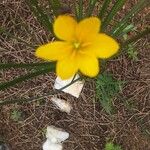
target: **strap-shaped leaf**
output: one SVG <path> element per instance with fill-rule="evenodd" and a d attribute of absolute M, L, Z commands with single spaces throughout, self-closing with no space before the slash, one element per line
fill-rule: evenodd
<path fill-rule="evenodd" d="M 143 8 L 149 4 L 149 1 L 147 0 L 139 0 L 139 2 L 131 9 L 132 10 L 128 12 L 123 19 L 116 24 L 113 28 L 111 32 L 112 35 L 116 29 L 119 30 L 120 30 L 121 27 L 125 25 L 124 24 L 128 21 L 128 19 L 137 13 Z"/>
<path fill-rule="evenodd" d="M 83 0 L 79 0 L 79 2 L 78 3 L 74 2 L 75 14 L 77 20 L 80 21 L 83 17 L 83 8 L 84 10 L 83 5 Z"/>
<path fill-rule="evenodd" d="M 0 84 L 0 90 L 4 90 L 9 87 L 11 87 L 17 84 L 32 78 L 40 75 L 45 74 L 55 69 L 53 67 L 55 66 L 51 66 L 48 68 L 40 70 L 30 73 L 27 74 L 14 79 L 15 80 L 13 80 L 6 82 Z"/>
<path fill-rule="evenodd" d="M 42 8 L 38 5 L 38 1 L 36 0 L 26 0 L 27 3 L 31 10 L 37 18 L 41 23 L 49 32 L 53 33 L 52 20 L 52 18 L 47 15 Z"/>
<path fill-rule="evenodd" d="M 88 5 L 88 7 L 86 11 L 86 16 L 89 17 L 91 16 L 94 10 L 95 5 L 98 0 L 89 0 Z"/>
<path fill-rule="evenodd" d="M 104 0 L 104 2 L 100 10 L 99 11 L 99 15 L 98 15 L 101 20 L 105 19 L 104 18 L 104 16 L 111 1 L 112 0 Z"/>
<path fill-rule="evenodd" d="M 102 26 L 102 30 L 105 30 L 106 29 L 108 25 L 117 13 L 122 7 L 124 4 L 126 0 L 117 0 L 115 4 L 113 6 L 111 10 L 108 14 L 104 21 L 103 20 Z"/>
<path fill-rule="evenodd" d="M 122 30 L 122 31 L 117 33 L 116 36 L 116 37 L 120 37 L 128 33 L 129 32 L 130 32 L 136 27 L 132 24 L 128 25 Z"/>
<path fill-rule="evenodd" d="M 126 24 L 122 24 L 120 29 L 116 28 L 118 29 L 114 30 L 114 31 L 111 35 L 115 37 L 116 35 L 124 30 L 124 27 L 125 29 L 127 25 L 128 27 L 128 22 L 124 23 Z"/>
<path fill-rule="evenodd" d="M 21 103 L 26 102 L 36 101 L 44 98 L 45 97 L 56 94 L 58 92 L 53 90 L 51 91 L 47 94 L 41 95 L 43 96 L 38 96 L 33 98 L 25 99 L 21 99 L 7 100 L 1 100 L 0 102 L 0 106 L 5 105 L 17 103 Z M 74 83 L 82 79 L 80 78 L 78 78 L 72 81 L 68 84 L 60 89 L 59 90 L 61 91 L 68 87 Z"/>
<path fill-rule="evenodd" d="M 120 29 L 113 33 L 115 34 L 111 35 L 114 37 L 119 37 L 124 35 L 125 34 L 126 34 L 134 29 L 135 26 L 132 24 L 130 24 L 130 25 L 126 23 L 126 24 L 123 25 Z"/>
<path fill-rule="evenodd" d="M 48 0 L 50 9 L 52 9 L 55 16 L 58 16 L 59 14 L 59 10 L 61 6 L 61 4 L 59 0 Z"/>
<path fill-rule="evenodd" d="M 42 63 L 27 63 L 29 64 L 22 63 L 18 64 L 12 63 L 6 63 L 8 64 L 4 63 L 0 63 L 0 71 L 1 69 L 5 70 L 3 69 L 17 68 L 23 68 L 30 69 L 34 67 L 42 68 L 54 65 L 54 63 L 50 62 L 46 62 Z"/>

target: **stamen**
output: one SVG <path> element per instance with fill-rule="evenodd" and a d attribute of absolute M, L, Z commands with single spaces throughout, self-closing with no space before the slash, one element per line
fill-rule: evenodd
<path fill-rule="evenodd" d="M 76 49 L 80 48 L 81 44 L 78 42 L 74 42 L 73 44 L 75 48 Z"/>

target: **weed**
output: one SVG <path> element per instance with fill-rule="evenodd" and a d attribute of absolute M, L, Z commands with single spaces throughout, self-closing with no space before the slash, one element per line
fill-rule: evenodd
<path fill-rule="evenodd" d="M 115 95 L 121 91 L 123 83 L 124 82 L 114 79 L 112 75 L 107 73 L 102 73 L 104 74 L 101 74 L 97 77 L 96 82 L 96 96 L 99 100 L 103 108 L 104 108 L 107 113 L 111 114 L 113 109 L 112 108 L 112 101 Z"/>
<path fill-rule="evenodd" d="M 134 61 L 138 61 L 138 55 L 137 57 L 138 53 L 133 44 L 129 44 L 128 47 L 127 51 L 128 57 L 132 59 Z"/>
<path fill-rule="evenodd" d="M 12 120 L 16 121 L 16 122 L 20 120 L 21 120 L 21 116 L 22 112 L 16 109 L 15 109 L 11 112 L 11 116 L 10 116 Z"/>
<path fill-rule="evenodd" d="M 105 149 L 106 150 L 122 150 L 121 146 L 113 144 L 112 142 L 108 142 L 107 144 L 106 142 Z"/>

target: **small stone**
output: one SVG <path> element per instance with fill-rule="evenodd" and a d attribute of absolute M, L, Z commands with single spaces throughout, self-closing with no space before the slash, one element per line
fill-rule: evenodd
<path fill-rule="evenodd" d="M 84 81 L 76 81 L 76 82 L 64 89 L 62 91 L 66 93 L 70 94 L 75 97 L 78 98 L 79 97 L 81 92 L 84 85 Z M 59 90 L 65 86 L 72 82 L 73 78 L 74 78 L 74 80 L 78 79 L 79 77 L 79 75 L 76 75 L 75 78 L 73 77 L 71 77 L 71 78 L 67 80 L 63 80 L 59 77 L 57 77 L 55 81 L 54 88 Z"/>

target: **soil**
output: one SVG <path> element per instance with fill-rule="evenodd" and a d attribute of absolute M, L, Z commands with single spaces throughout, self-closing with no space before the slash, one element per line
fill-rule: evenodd
<path fill-rule="evenodd" d="M 137 41 L 135 47 L 138 54 L 138 61 L 134 61 L 124 54 L 117 57 L 115 59 L 109 60 L 106 66 L 108 72 L 111 72 L 115 78 L 126 82 L 122 90 L 116 98 L 114 98 L 113 104 L 115 111 L 113 115 L 108 115 L 101 106 L 99 102 L 95 100 L 95 81 L 92 79 L 85 83 L 82 93 L 78 99 L 62 92 L 59 92 L 55 95 L 68 101 L 72 104 L 73 109 L 70 114 L 62 113 L 51 103 L 50 99 L 53 95 L 44 98 L 39 101 L 25 103 L 0 106 L 0 139 L 6 142 L 9 146 L 11 150 L 37 150 L 42 149 L 42 144 L 45 140 L 45 130 L 48 125 L 53 125 L 64 129 L 70 133 L 70 137 L 64 144 L 64 150 L 103 150 L 106 142 L 110 140 L 121 146 L 123 150 L 150 150 L 150 67 L 150 60 L 149 41 L 148 36 Z M 0 26 L 5 27 L 9 33 L 24 40 L 26 42 L 32 45 L 39 45 L 47 42 L 51 40 L 51 36 L 46 36 L 49 34 L 38 22 L 26 4 L 24 0 L 4 0 L 0 2 Z M 48 93 L 53 87 L 56 76 L 53 72 L 48 74 L 39 76 L 34 79 L 22 83 L 0 92 L 0 100 L 30 98 Z M 6 63 L 10 62 L 19 63 L 26 63 L 39 62 L 40 60 L 36 59 L 34 55 L 35 50 L 23 43 L 2 34 L 0 37 L 0 63 Z M 137 27 L 137 32 L 143 30 L 149 23 L 147 18 L 150 9 L 146 8 L 130 21 Z M 11 70 L 0 71 L 0 82 L 5 82 L 13 79 L 16 77 L 27 73 L 27 69 L 9 69 Z M 126 1 L 126 4 L 115 19 L 117 19 L 121 17 L 132 7 L 138 2 L 136 0 Z M 21 117 L 16 121 L 12 119 L 11 115 L 13 110 L 21 111 Z M 72 6 L 71 1 L 64 1 L 71 6 Z"/>

